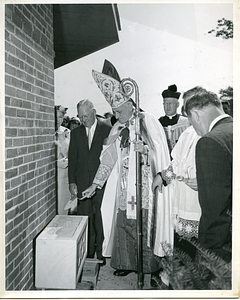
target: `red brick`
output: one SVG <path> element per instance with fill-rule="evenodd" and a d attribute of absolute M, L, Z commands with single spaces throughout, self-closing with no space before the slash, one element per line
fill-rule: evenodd
<path fill-rule="evenodd" d="M 21 89 L 23 85 L 23 84 L 22 80 L 20 80 L 16 78 L 12 78 L 12 85 L 17 88 L 20 88 Z"/>
<path fill-rule="evenodd" d="M 27 154 L 27 147 L 22 147 L 18 148 L 18 155 L 22 155 Z"/>
<path fill-rule="evenodd" d="M 25 192 L 28 188 L 28 183 L 26 183 L 22 184 L 19 188 L 19 193 L 21 193 Z"/>
<path fill-rule="evenodd" d="M 16 51 L 16 48 L 11 44 L 7 41 L 5 43 L 5 51 L 6 51 L 12 54 L 13 55 L 15 55 Z"/>
<path fill-rule="evenodd" d="M 8 119 L 8 123 L 9 127 L 21 127 L 22 123 L 21 119 L 17 118 L 9 117 Z"/>
<path fill-rule="evenodd" d="M 7 116 L 11 116 L 16 117 L 17 115 L 17 113 L 15 112 L 17 112 L 15 108 L 5 107 L 5 115 Z"/>
<path fill-rule="evenodd" d="M 8 74 L 15 76 L 16 74 L 16 68 L 7 63 L 5 63 L 5 73 Z"/>
<path fill-rule="evenodd" d="M 11 107 L 14 106 L 18 107 L 18 108 L 22 107 L 22 105 L 23 101 L 21 99 L 11 98 Z"/>
<path fill-rule="evenodd" d="M 25 62 L 26 58 L 26 54 L 22 51 L 20 49 L 16 49 L 16 55 L 20 60 L 24 60 Z"/>
<path fill-rule="evenodd" d="M 14 167 L 17 166 L 21 165 L 23 162 L 23 157 L 20 157 L 13 159 L 13 165 Z"/>
<path fill-rule="evenodd" d="M 21 214 L 17 216 L 14 218 L 14 225 L 16 226 L 20 224 L 21 221 L 22 223 L 23 219 L 23 214 Z"/>
<path fill-rule="evenodd" d="M 10 158 L 18 156 L 17 155 L 17 149 L 7 149 L 7 156 L 5 157 Z"/>
<path fill-rule="evenodd" d="M 20 98 L 21 99 L 26 99 L 26 92 L 25 92 L 21 90 L 18 90 L 17 88 L 16 93 L 16 97 Z"/>
<path fill-rule="evenodd" d="M 14 30 L 14 27 L 12 23 L 10 23 L 6 18 L 5 25 L 6 29 L 5 34 L 6 39 L 9 41 L 11 40 L 10 35 L 11 37 L 10 33 L 12 32 L 13 34 Z"/>
<path fill-rule="evenodd" d="M 6 74 L 5 75 L 5 84 L 8 84 L 10 87 L 12 84 L 12 76 L 10 76 Z"/>
<path fill-rule="evenodd" d="M 32 85 L 26 82 L 23 82 L 23 89 L 27 91 L 31 91 L 32 89 Z"/>
<path fill-rule="evenodd" d="M 11 199 L 17 196 L 18 194 L 18 188 L 15 188 L 15 189 L 7 191 L 6 196 L 7 199 Z"/>
<path fill-rule="evenodd" d="M 15 25 L 21 28 L 22 26 L 22 21 L 20 15 L 21 17 L 21 14 L 17 7 L 15 5 L 14 9 L 14 13 L 12 15 L 12 20 Z"/>
<path fill-rule="evenodd" d="M 15 4 L 6 6 L 6 56 L 5 71 L 6 75 L 5 88 L 6 93 L 5 104 L 7 114 L 5 114 L 6 142 L 6 164 L 8 168 L 6 172 L 6 220 L 7 224 L 6 247 L 8 251 L 6 262 L 6 289 L 33 289 L 33 245 L 32 240 L 56 213 L 55 200 L 55 175 L 54 153 L 50 151 L 50 141 L 54 141 L 54 67 L 52 5 L 31 5 Z M 39 170 L 34 168 L 39 161 L 43 165 Z M 39 103 L 44 105 L 41 113 L 36 116 L 40 109 Z M 15 247 L 19 252 L 14 252 L 11 247 Z M 20 215 L 17 207 L 22 211 Z M 15 267 L 12 265 L 15 260 Z M 13 186 L 17 188 L 9 189 Z"/>
<path fill-rule="evenodd" d="M 11 180 L 11 188 L 14 188 L 20 185 L 21 183 L 21 177 L 18 177 Z"/>
<path fill-rule="evenodd" d="M 5 5 L 5 16 L 10 19 L 12 18 L 12 11 L 9 7 L 9 5 Z"/>
<path fill-rule="evenodd" d="M 21 236 L 17 236 L 12 242 L 12 249 L 13 249 L 18 245 L 20 244 L 21 240 Z M 15 266 L 19 264 L 18 260 L 17 262 L 17 257 L 14 261 Z M 22 259 L 24 257 L 23 254 L 24 253 L 20 253 L 21 256 L 22 254 Z"/>
<path fill-rule="evenodd" d="M 31 102 L 29 101 L 24 101 L 21 103 L 23 103 L 22 107 L 23 105 L 23 108 L 27 109 L 31 109 Z"/>
<path fill-rule="evenodd" d="M 10 54 L 8 54 L 7 57 L 7 62 L 11 65 L 15 67 L 19 67 L 20 63 L 19 59 L 17 57 L 13 56 Z"/>
<path fill-rule="evenodd" d="M 13 96 L 13 98 L 16 94 L 16 92 L 15 88 L 7 85 L 5 85 L 5 94 L 9 96 Z"/>
<path fill-rule="evenodd" d="M 6 128 L 5 133 L 7 138 L 8 137 L 16 137 L 18 132 L 17 133 L 17 129 L 15 128 Z"/>
<path fill-rule="evenodd" d="M 11 220 L 14 219 L 15 220 L 16 215 L 17 215 L 19 210 L 18 207 L 16 207 L 10 210 L 6 213 L 7 220 Z"/>
<path fill-rule="evenodd" d="M 15 138 L 13 141 L 13 147 L 17 147 L 22 146 L 24 145 L 24 141 L 23 138 Z"/>
<path fill-rule="evenodd" d="M 5 191 L 9 190 L 10 188 L 10 182 L 9 181 L 5 181 Z"/>

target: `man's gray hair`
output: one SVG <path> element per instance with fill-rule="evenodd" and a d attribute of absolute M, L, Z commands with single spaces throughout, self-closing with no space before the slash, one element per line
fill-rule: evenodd
<path fill-rule="evenodd" d="M 77 111 L 80 107 L 84 106 L 88 106 L 90 109 L 94 109 L 94 105 L 93 104 L 90 100 L 86 99 L 82 99 L 84 100 L 79 101 L 77 105 Z"/>

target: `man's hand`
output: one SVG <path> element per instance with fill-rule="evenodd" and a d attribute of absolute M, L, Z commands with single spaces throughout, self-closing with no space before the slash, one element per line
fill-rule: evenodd
<path fill-rule="evenodd" d="M 154 179 L 153 178 L 152 186 L 152 190 L 154 194 L 156 190 L 159 190 L 159 192 L 162 192 L 162 186 L 163 182 L 161 177 L 158 173 Z"/>
<path fill-rule="evenodd" d="M 134 144 L 134 149 L 136 152 L 140 152 L 142 154 L 146 154 L 147 152 L 147 147 L 145 147 L 145 146 L 141 140 L 137 141 L 135 141 Z"/>
<path fill-rule="evenodd" d="M 189 187 L 195 191 L 198 191 L 197 180 L 196 178 L 187 178 L 189 179 L 185 180 L 185 184 L 189 186 Z"/>
<path fill-rule="evenodd" d="M 72 196 L 73 195 L 77 195 L 77 185 L 74 183 L 70 183 L 69 186 L 69 190 Z"/>
<path fill-rule="evenodd" d="M 83 197 L 79 200 L 87 198 L 91 198 L 95 193 L 97 186 L 96 184 L 92 184 L 91 186 L 84 191 L 83 190 L 82 195 Z"/>

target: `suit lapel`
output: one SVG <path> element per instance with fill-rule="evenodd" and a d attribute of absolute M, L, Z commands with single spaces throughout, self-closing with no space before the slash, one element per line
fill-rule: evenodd
<path fill-rule="evenodd" d="M 81 134 L 80 132 L 81 136 L 80 140 L 84 143 L 87 148 L 88 148 L 88 140 L 86 132 L 86 129 L 84 125 L 80 125 L 81 129 Z"/>

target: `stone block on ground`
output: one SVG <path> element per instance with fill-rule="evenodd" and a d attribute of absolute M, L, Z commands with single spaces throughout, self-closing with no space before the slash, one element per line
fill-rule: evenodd
<path fill-rule="evenodd" d="M 94 284 L 91 282 L 78 282 L 76 288 L 76 290 L 94 290 Z"/>
<path fill-rule="evenodd" d="M 98 260 L 92 259 L 86 259 L 84 265 L 81 280 L 82 284 L 84 282 L 92 282 L 94 285 L 95 287 L 97 284 L 98 277 L 99 271 L 99 263 L 103 262 Z"/>

